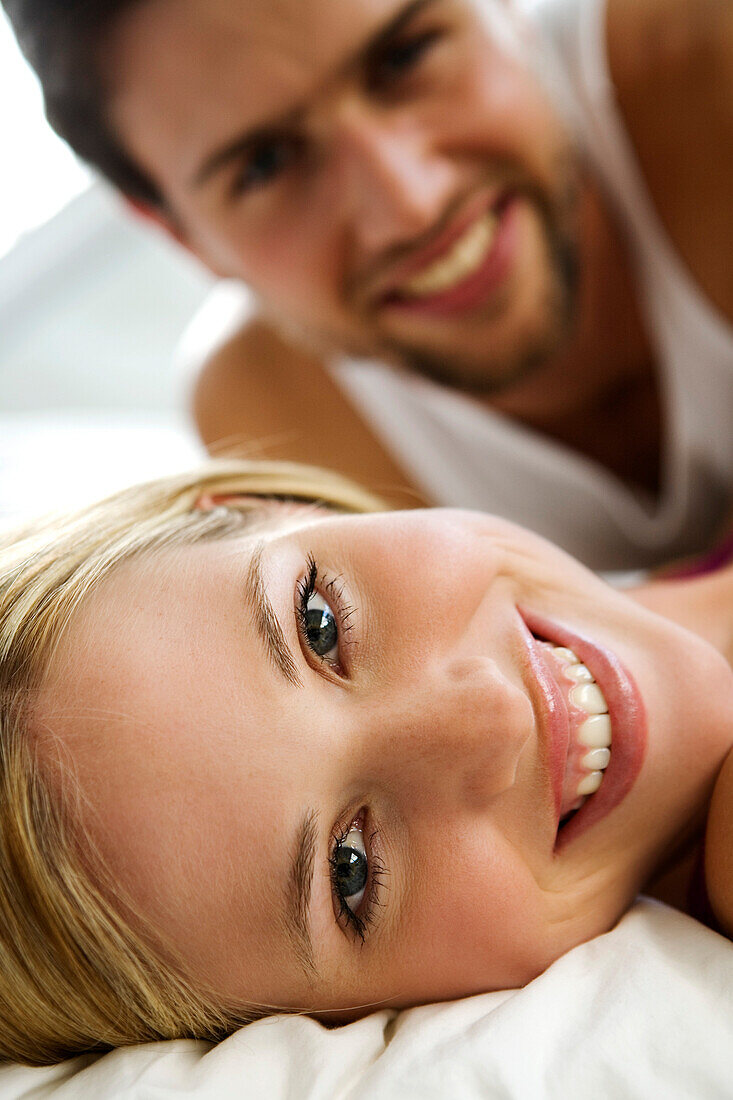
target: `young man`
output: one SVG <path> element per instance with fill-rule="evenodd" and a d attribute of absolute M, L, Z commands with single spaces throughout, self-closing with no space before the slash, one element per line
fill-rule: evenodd
<path fill-rule="evenodd" d="M 204 364 L 195 395 L 196 418 L 206 443 L 264 441 L 269 455 L 335 466 L 381 492 L 495 510 L 546 533 L 598 568 L 644 565 L 699 548 L 712 538 L 733 496 L 733 210 L 733 4 L 728 0 L 553 0 L 526 21 L 511 0 L 122 0 L 55 5 L 48 0 L 4 0 L 23 46 L 42 78 L 50 120 L 72 144 L 218 274 L 243 280 L 256 294 L 260 309 Z"/>

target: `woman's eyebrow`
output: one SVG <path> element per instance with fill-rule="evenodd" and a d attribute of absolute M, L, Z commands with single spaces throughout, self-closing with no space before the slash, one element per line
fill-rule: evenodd
<path fill-rule="evenodd" d="M 302 687 L 302 681 L 299 675 L 296 662 L 289 647 L 266 590 L 262 567 L 262 559 L 265 546 L 265 542 L 258 542 L 255 546 L 247 573 L 245 584 L 245 595 L 254 615 L 255 626 L 258 634 L 264 643 L 268 656 L 289 683 L 297 687 Z"/>
<path fill-rule="evenodd" d="M 314 809 L 308 809 L 304 815 L 295 834 L 295 842 L 292 849 L 292 860 L 285 901 L 285 930 L 293 944 L 297 958 L 310 980 L 319 977 L 315 963 L 310 928 L 310 903 L 316 851 L 318 814 Z"/>
<path fill-rule="evenodd" d="M 315 962 L 310 927 L 310 904 L 316 854 L 318 815 L 316 809 L 308 809 L 299 823 L 291 850 L 291 861 L 284 901 L 284 918 L 282 925 L 293 946 L 297 958 L 310 981 L 319 977 Z M 266 590 L 262 565 L 265 541 L 255 543 L 245 582 L 247 600 L 253 610 L 257 632 L 264 641 L 269 656 L 288 681 L 298 687 L 303 687 L 295 662 Z"/>

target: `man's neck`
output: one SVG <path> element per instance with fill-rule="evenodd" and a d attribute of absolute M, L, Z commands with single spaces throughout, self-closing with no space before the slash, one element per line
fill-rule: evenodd
<path fill-rule="evenodd" d="M 658 382 L 652 349 L 644 327 L 630 255 L 621 230 L 596 187 L 589 182 L 583 190 L 580 213 L 581 282 L 573 334 L 537 373 L 510 391 L 486 400 L 492 408 L 524 423 L 607 467 L 625 482 L 655 493 L 659 488 L 662 429 Z"/>

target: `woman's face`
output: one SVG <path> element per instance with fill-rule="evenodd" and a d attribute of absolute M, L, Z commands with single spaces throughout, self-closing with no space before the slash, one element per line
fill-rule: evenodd
<path fill-rule="evenodd" d="M 301 1008 L 344 1020 L 363 1006 L 420 1003 L 524 984 L 566 950 L 612 926 L 656 867 L 699 817 L 731 738 L 733 691 L 728 665 L 708 644 L 618 594 L 548 543 L 504 521 L 449 509 L 346 517 L 313 508 L 271 504 L 266 521 L 243 537 L 162 551 L 123 566 L 101 586 L 73 622 L 54 660 L 41 700 L 40 719 L 65 773 L 78 777 L 84 826 L 120 884 L 161 939 L 184 957 L 192 972 L 230 1002 Z M 576 789 L 592 769 L 604 775 L 599 789 L 558 833 L 558 824 L 581 799 Z M 611 749 L 582 763 L 591 749 L 582 740 L 606 741 L 610 725 Z M 570 644 L 589 672 L 561 650 Z"/>

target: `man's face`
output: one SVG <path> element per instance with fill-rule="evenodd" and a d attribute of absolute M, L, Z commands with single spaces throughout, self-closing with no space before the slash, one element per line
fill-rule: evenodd
<path fill-rule="evenodd" d="M 135 6 L 114 30 L 109 53 L 111 119 L 128 151 L 161 188 L 181 237 L 214 271 L 247 281 L 273 316 L 329 346 L 401 360 L 453 383 L 490 392 L 514 381 L 556 347 L 572 316 L 576 266 L 575 223 L 577 168 L 567 133 L 526 63 L 531 51 L 518 20 L 499 0 L 276 0 L 151 0 Z"/>

